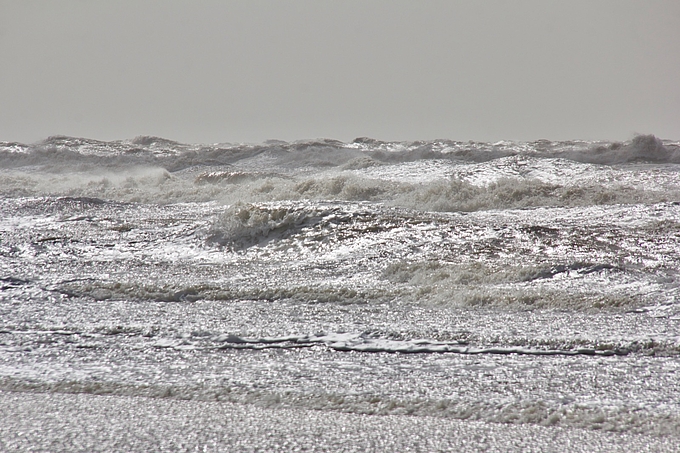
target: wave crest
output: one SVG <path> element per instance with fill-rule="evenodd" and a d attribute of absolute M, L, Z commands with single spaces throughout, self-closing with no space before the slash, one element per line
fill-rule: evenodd
<path fill-rule="evenodd" d="M 228 208 L 220 217 L 211 228 L 207 241 L 234 249 L 241 249 L 267 241 L 284 238 L 297 232 L 304 227 L 318 222 L 325 216 L 329 216 L 331 213 L 311 206 L 307 209 L 301 209 L 290 206 L 261 206 L 250 204 L 238 204 Z"/>
<path fill-rule="evenodd" d="M 365 138 L 357 139 L 350 143 L 327 139 L 290 142 L 270 141 L 260 144 L 185 144 L 156 136 L 140 136 L 131 140 L 103 141 L 57 135 L 31 145 L 0 142 L 0 166 L 7 165 L 3 158 L 8 153 L 16 155 L 19 149 L 26 153 L 35 155 L 33 160 L 37 163 L 59 164 L 69 156 L 53 152 L 66 150 L 85 156 L 96 155 L 102 157 L 127 156 L 121 163 L 136 164 L 141 158 L 145 162 L 180 169 L 188 165 L 209 166 L 250 159 L 264 153 L 273 159 L 279 165 L 291 167 L 338 167 L 367 164 L 367 158 L 374 163 L 386 163 L 411 162 L 420 160 L 443 159 L 464 162 L 485 162 L 515 155 L 539 158 L 562 158 L 580 162 L 610 165 L 632 162 L 680 163 L 680 143 L 664 141 L 653 135 L 638 135 L 628 142 L 586 141 L 557 141 L 539 140 L 531 142 L 466 142 L 447 140 L 401 142 L 387 142 Z"/>

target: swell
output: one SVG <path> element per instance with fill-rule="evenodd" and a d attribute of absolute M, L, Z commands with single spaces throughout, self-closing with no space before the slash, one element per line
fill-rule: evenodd
<path fill-rule="evenodd" d="M 552 141 L 542 140 L 531 142 L 464 142 L 448 140 L 404 142 L 385 142 L 364 138 L 356 139 L 351 144 L 329 139 L 293 142 L 271 141 L 260 144 L 184 144 L 162 138 L 141 136 L 132 140 L 107 142 L 81 138 L 57 136 L 29 145 L 0 141 L 0 168 L 15 168 L 24 166 L 47 165 L 58 167 L 71 164 L 114 167 L 135 165 L 158 166 L 172 172 L 195 166 L 215 166 L 232 164 L 266 155 L 279 165 L 293 168 L 306 167 L 332 167 L 382 164 L 423 160 L 442 159 L 466 162 L 484 162 L 515 155 L 543 158 L 560 158 L 586 163 L 609 165 L 633 162 L 680 163 L 680 142 L 664 141 L 652 135 L 640 135 L 627 142 Z"/>

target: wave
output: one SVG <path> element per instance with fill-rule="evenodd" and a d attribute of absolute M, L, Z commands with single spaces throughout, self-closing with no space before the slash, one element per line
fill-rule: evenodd
<path fill-rule="evenodd" d="M 104 278 L 92 273 L 88 278 L 53 283 L 57 294 L 100 301 L 121 300 L 172 302 L 205 300 L 291 302 L 295 303 L 388 306 L 402 302 L 424 307 L 475 307 L 620 311 L 675 301 L 678 291 L 673 239 L 678 230 L 677 205 L 665 204 L 638 207 L 624 206 L 581 209 L 561 208 L 475 213 L 433 213 L 362 202 L 310 202 L 242 203 L 224 207 L 215 204 L 154 207 L 113 204 L 101 198 L 66 197 L 0 200 L 0 211 L 8 213 L 8 232 L 17 221 L 11 214 L 19 209 L 30 219 L 43 219 L 22 240 L 20 229 L 8 237 L 6 253 L 15 253 L 12 244 L 26 241 L 39 253 L 83 253 L 78 244 L 117 241 L 116 254 L 103 253 L 101 268 L 118 269 L 111 256 L 150 259 L 169 267 L 154 277 L 112 274 Z M 152 234 L 137 213 L 157 217 Z M 103 245 L 90 247 L 83 259 L 91 259 L 104 250 Z M 215 274 L 200 263 L 222 270 Z M 267 276 L 268 269 L 275 269 L 275 275 Z M 36 220 L 20 220 L 25 225 Z"/>
<path fill-rule="evenodd" d="M 240 162 L 265 154 L 278 165 L 292 167 L 339 167 L 360 159 L 369 159 L 374 164 L 389 164 L 422 160 L 443 159 L 464 162 L 484 162 L 515 155 L 543 158 L 561 158 L 579 162 L 611 165 L 634 162 L 667 163 L 680 163 L 680 142 L 664 141 L 652 135 L 640 135 L 627 142 L 567 141 L 500 142 L 492 143 L 443 140 L 406 142 L 384 142 L 363 137 L 348 143 L 328 139 L 291 142 L 271 141 L 260 144 L 185 144 L 158 137 L 142 136 L 129 140 L 107 142 L 82 138 L 55 136 L 31 145 L 5 142 L 0 142 L 0 168 L 14 168 L 30 165 L 60 165 L 77 162 L 95 165 L 150 165 L 161 166 L 169 171 L 177 171 L 194 166 L 214 166 Z"/>
<path fill-rule="evenodd" d="M 642 288 L 651 293 L 655 283 L 643 284 L 644 278 L 633 269 L 627 269 L 607 263 L 574 262 L 563 264 L 547 263 L 543 264 L 492 266 L 477 262 L 466 264 L 450 264 L 433 261 L 420 262 L 398 261 L 388 265 L 381 276 L 401 289 L 400 297 L 419 303 L 441 307 L 494 307 L 498 308 L 523 307 L 534 309 L 605 310 L 634 309 L 645 304 L 646 296 Z"/>
<path fill-rule="evenodd" d="M 644 305 L 644 296 L 612 291 L 608 286 L 612 283 L 604 280 L 602 288 L 579 289 L 583 282 L 578 280 L 560 288 L 551 287 L 549 280 L 538 285 L 522 287 L 510 287 L 511 283 L 523 282 L 524 275 L 538 271 L 534 269 L 521 269 L 515 274 L 507 272 L 505 285 L 481 281 L 485 277 L 477 275 L 463 283 L 456 283 L 455 279 L 465 279 L 471 275 L 467 270 L 458 275 L 441 278 L 441 274 L 433 274 L 419 284 L 414 284 L 419 278 L 415 275 L 404 285 L 372 288 L 363 286 L 335 285 L 331 283 L 278 285 L 271 284 L 266 287 L 212 283 L 187 285 L 167 284 L 150 285 L 134 281 L 118 282 L 76 282 L 60 285 L 53 290 L 68 297 L 84 297 L 99 301 L 120 300 L 167 302 L 192 302 L 201 300 L 220 301 L 287 301 L 308 304 L 332 303 L 342 305 L 381 305 L 398 303 L 410 303 L 441 308 L 446 307 L 482 307 L 532 309 L 604 310 L 619 312 L 624 309 L 633 310 Z M 495 276 L 487 276 L 489 280 L 503 278 Z"/>
<path fill-rule="evenodd" d="M 285 278 L 279 281 L 271 280 L 264 286 L 232 281 L 211 281 L 192 284 L 180 284 L 160 281 L 154 284 L 133 280 L 115 281 L 75 280 L 55 285 L 50 291 L 69 297 L 85 298 L 100 301 L 144 301 L 167 302 L 223 301 L 257 301 L 310 304 L 367 305 L 388 307 L 406 303 L 433 308 L 479 308 L 572 310 L 590 312 L 621 312 L 625 310 L 645 310 L 644 305 L 659 304 L 657 293 L 664 291 L 664 282 L 648 282 L 634 271 L 615 268 L 608 264 L 576 263 L 569 265 L 529 265 L 496 269 L 479 264 L 461 265 L 439 265 L 435 263 L 413 263 L 396 262 L 387 265 L 382 275 L 375 278 L 375 283 L 310 279 L 302 283 L 291 282 L 290 279 L 299 278 L 298 272 L 282 273 Z M 285 244 L 277 243 L 273 247 L 285 249 L 298 245 L 294 242 Z"/>
<path fill-rule="evenodd" d="M 207 243 L 214 243 L 234 249 L 241 249 L 268 241 L 285 238 L 300 232 L 304 228 L 308 228 L 319 224 L 323 222 L 327 224 L 335 221 L 340 222 L 342 217 L 348 218 L 352 215 L 348 213 L 342 213 L 338 207 L 330 207 L 310 205 L 306 207 L 293 205 L 263 206 L 238 204 L 228 208 L 212 226 L 207 239 Z"/>
<path fill-rule="evenodd" d="M 192 302 L 200 300 L 225 301 L 293 301 L 312 304 L 327 303 L 335 303 L 343 305 L 387 302 L 394 299 L 397 294 L 379 289 L 363 288 L 354 288 L 346 286 L 320 285 L 292 285 L 250 286 L 213 283 L 186 285 L 169 284 L 149 285 L 133 281 L 121 282 L 105 282 L 88 281 L 84 282 L 74 282 L 58 285 L 53 291 L 69 297 L 81 297 L 90 298 L 98 301 L 117 300 L 151 301 L 160 302 Z"/>
<path fill-rule="evenodd" d="M 223 204 L 276 202 L 281 201 L 364 201 L 424 211 L 459 212 L 499 209 L 514 209 L 547 206 L 579 206 L 671 202 L 680 201 L 680 187 L 673 172 L 668 175 L 652 175 L 655 179 L 649 181 L 638 176 L 612 175 L 613 180 L 599 181 L 593 176 L 582 175 L 579 181 L 566 175 L 562 181 L 551 182 L 529 176 L 498 177 L 485 185 L 454 177 L 418 182 L 388 180 L 352 172 L 292 175 L 261 171 L 236 170 L 232 169 L 178 174 L 159 167 L 140 166 L 124 168 L 104 168 L 91 171 L 66 171 L 59 173 L 34 172 L 27 170 L 9 170 L 0 173 L 0 195 L 8 197 L 91 197 L 123 202 L 162 203 L 204 202 L 215 201 Z"/>
<path fill-rule="evenodd" d="M 639 136 L 627 143 L 604 143 L 594 142 L 468 143 L 444 141 L 393 143 L 362 139 L 349 143 L 327 140 L 292 142 L 271 141 L 258 145 L 187 145 L 156 137 L 139 137 L 129 141 L 110 142 L 55 136 L 34 145 L 0 144 L 0 195 L 8 197 L 64 196 L 98 198 L 122 202 L 171 203 L 216 201 L 225 204 L 307 200 L 366 201 L 419 210 L 448 212 L 525 208 L 541 206 L 573 206 L 680 201 L 680 184 L 673 166 L 653 167 L 664 163 L 680 162 L 680 143 L 664 142 L 653 136 Z M 653 165 L 639 167 L 640 161 Z"/>
<path fill-rule="evenodd" d="M 156 137 L 138 137 L 129 141 L 108 142 L 59 136 L 32 145 L 0 144 L 0 194 L 11 197 L 46 196 L 93 197 L 125 202 L 169 203 L 215 201 L 227 204 L 295 200 L 369 201 L 421 210 L 440 211 L 468 211 L 546 206 L 573 206 L 626 203 L 650 203 L 680 200 L 680 185 L 672 170 L 641 176 L 633 171 L 599 170 L 592 165 L 648 162 L 656 164 L 680 162 L 680 143 L 666 142 L 647 134 L 626 143 L 575 142 L 481 143 L 442 141 L 396 143 L 362 139 L 349 143 L 327 140 L 292 142 L 271 141 L 258 145 L 187 145 Z M 562 162 L 586 162 L 580 167 Z"/>
<path fill-rule="evenodd" d="M 624 265 L 621 256 L 629 250 L 629 258 L 638 254 L 636 242 L 630 242 L 627 227 L 606 223 L 589 227 L 567 224 L 557 228 L 544 224 L 511 227 L 505 224 L 497 225 L 485 217 L 428 213 L 356 203 L 284 203 L 235 205 L 225 210 L 208 230 L 206 244 L 241 251 L 254 247 L 253 255 L 281 253 L 291 258 L 309 253 L 326 253 L 339 247 L 356 248 L 356 253 L 372 256 L 368 244 L 380 244 L 380 262 L 371 267 L 379 285 L 387 289 L 378 299 L 368 299 L 367 304 L 398 298 L 420 304 L 463 307 L 478 306 L 510 307 L 515 306 L 554 309 L 621 309 L 638 307 L 657 299 L 660 293 L 673 294 L 672 279 L 667 281 L 646 273 L 633 265 Z M 526 248 L 548 250 L 561 249 L 562 253 L 523 264 L 503 261 L 502 256 L 522 256 Z M 676 222 L 660 220 L 641 226 L 652 242 L 674 230 Z M 294 290 L 285 294 L 296 300 L 317 299 L 307 289 L 297 294 Z M 527 212 L 528 219 L 542 218 L 542 214 Z M 409 250 L 406 244 L 418 245 L 418 253 Z M 328 298 L 320 294 L 327 290 L 319 288 L 319 301 Z M 353 298 L 346 303 L 356 303 L 362 299 Z M 664 259 L 660 256 L 657 265 L 663 266 Z M 595 216 L 576 209 L 582 215 Z"/>

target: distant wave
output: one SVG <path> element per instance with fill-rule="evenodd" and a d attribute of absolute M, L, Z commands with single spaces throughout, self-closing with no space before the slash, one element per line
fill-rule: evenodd
<path fill-rule="evenodd" d="M 640 135 L 627 142 L 581 141 L 555 141 L 541 140 L 530 142 L 465 142 L 446 140 L 403 142 L 385 142 L 361 137 L 349 143 L 326 139 L 290 142 L 270 141 L 260 144 L 185 144 L 158 137 L 142 136 L 127 140 L 109 142 L 64 136 L 54 136 L 30 145 L 0 141 L 0 168 L 14 168 L 29 165 L 60 165 L 75 162 L 99 165 L 159 165 L 170 171 L 176 171 L 193 166 L 209 166 L 230 164 L 265 153 L 279 164 L 291 166 L 332 167 L 346 165 L 358 158 L 367 158 L 380 163 L 406 162 L 427 159 L 445 159 L 473 162 L 482 162 L 514 155 L 523 155 L 541 158 L 562 158 L 579 162 L 609 165 L 631 162 L 680 163 L 680 143 L 662 140 L 652 135 Z"/>
<path fill-rule="evenodd" d="M 33 196 L 91 197 L 124 202 L 165 203 L 217 201 L 226 204 L 293 200 L 369 201 L 427 211 L 469 211 L 547 206 L 582 206 L 586 205 L 680 201 L 680 183 L 672 166 L 680 161 L 680 143 L 661 140 L 651 135 L 641 135 L 628 142 L 547 141 L 486 143 L 445 141 L 403 142 L 385 142 L 364 138 L 348 143 L 331 140 L 320 140 L 291 142 L 271 141 L 256 145 L 230 144 L 188 145 L 156 137 L 141 136 L 132 140 L 108 142 L 56 135 L 36 144 L 0 143 L 0 195 L 12 197 Z M 667 165 L 667 168 L 637 175 L 635 165 Z"/>

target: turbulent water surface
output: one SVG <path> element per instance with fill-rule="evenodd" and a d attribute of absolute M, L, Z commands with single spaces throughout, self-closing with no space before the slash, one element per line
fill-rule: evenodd
<path fill-rule="evenodd" d="M 392 143 L 360 138 L 349 144 L 330 140 L 294 142 L 270 141 L 260 145 L 187 145 L 153 137 L 106 142 L 59 136 L 37 144 L 0 143 L 0 390 L 21 392 L 109 394 L 159 398 L 223 401 L 272 408 L 314 409 L 359 414 L 403 415 L 617 431 L 680 439 L 680 142 L 640 136 L 628 142 L 547 141 L 482 143 L 443 141 Z"/>

